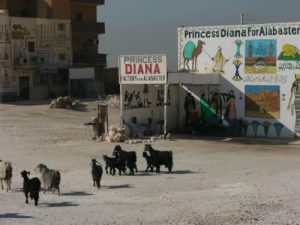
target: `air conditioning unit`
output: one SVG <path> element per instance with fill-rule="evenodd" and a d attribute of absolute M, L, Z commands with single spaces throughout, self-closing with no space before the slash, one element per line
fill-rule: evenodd
<path fill-rule="evenodd" d="M 2 9 L 0 9 L 0 15 L 3 16 L 7 16 L 8 14 L 8 10 Z"/>
<path fill-rule="evenodd" d="M 21 65 L 25 65 L 29 63 L 29 61 L 27 57 L 24 57 L 20 58 L 19 62 Z"/>

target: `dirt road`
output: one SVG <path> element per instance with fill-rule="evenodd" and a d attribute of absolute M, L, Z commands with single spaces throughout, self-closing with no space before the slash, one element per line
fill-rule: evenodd
<path fill-rule="evenodd" d="M 173 140 L 162 140 L 154 143 L 152 147 L 162 150 L 172 150 L 174 157 L 174 171 L 168 175 L 163 167 L 161 174 L 145 173 L 146 163 L 142 156 L 143 144 L 121 144 L 124 149 L 137 151 L 139 173 L 134 176 L 109 176 L 104 173 L 101 190 L 96 190 L 92 185 L 89 163 L 92 157 L 103 163 L 102 154 L 111 155 L 115 143 L 92 141 L 89 127 L 82 125 L 96 114 L 96 101 L 85 102 L 87 110 L 75 111 L 64 109 L 51 109 L 43 102 L 26 102 L 22 104 L 0 104 L 0 159 L 12 161 L 14 169 L 11 193 L 0 190 L 0 225 L 7 225 L 72 225 L 121 224 L 139 225 L 143 224 L 182 225 L 192 224 L 215 225 L 252 224 L 269 225 L 273 224 L 290 225 L 300 224 L 300 145 L 296 143 L 287 145 L 270 141 L 257 144 L 253 141 L 235 140 L 220 138 L 214 140 L 173 134 Z M 39 176 L 32 171 L 38 163 L 43 163 L 52 168 L 58 168 L 62 175 L 61 188 L 62 196 L 40 193 L 40 203 L 37 208 L 31 203 L 27 205 L 22 190 L 22 180 L 19 172 L 24 169 L 30 170 L 34 176 Z M 111 124 L 118 122 L 119 112 L 117 108 L 110 108 L 109 113 Z"/>

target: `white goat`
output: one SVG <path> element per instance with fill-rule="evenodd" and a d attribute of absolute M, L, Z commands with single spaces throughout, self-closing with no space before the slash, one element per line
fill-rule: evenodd
<path fill-rule="evenodd" d="M 59 187 L 61 178 L 60 173 L 58 170 L 49 169 L 46 165 L 42 164 L 38 164 L 34 171 L 38 171 L 41 175 L 42 182 L 45 189 L 45 190 L 54 192 L 56 190 L 58 191 L 58 195 L 60 195 L 60 189 Z M 45 194 L 45 191 L 44 192 Z"/>
<path fill-rule="evenodd" d="M 1 188 L 3 191 L 3 180 L 6 184 L 6 191 L 11 190 L 11 181 L 13 168 L 12 167 L 11 162 L 1 162 L 0 160 L 0 176 Z"/>

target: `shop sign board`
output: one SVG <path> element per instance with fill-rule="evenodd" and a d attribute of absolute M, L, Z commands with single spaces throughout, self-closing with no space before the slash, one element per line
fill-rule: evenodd
<path fill-rule="evenodd" d="M 165 84 L 167 81 L 167 59 L 166 55 L 162 54 L 152 54 L 148 55 L 125 55 L 119 56 L 119 83 L 122 84 Z"/>

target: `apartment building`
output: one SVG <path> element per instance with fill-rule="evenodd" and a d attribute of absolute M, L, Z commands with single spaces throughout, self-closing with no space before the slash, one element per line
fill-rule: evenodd
<path fill-rule="evenodd" d="M 21 99 L 35 99 L 48 97 L 50 95 L 63 95 L 68 93 L 68 72 L 69 68 L 86 67 L 93 67 L 97 71 L 106 66 L 106 54 L 98 54 L 98 35 L 105 33 L 105 28 L 104 23 L 97 22 L 97 5 L 104 5 L 104 0 L 0 0 L 0 93 L 2 100 L 8 100 L 17 96 Z M 82 93 L 83 98 L 88 93 Z M 81 87 L 85 90 L 89 87 Z"/>

